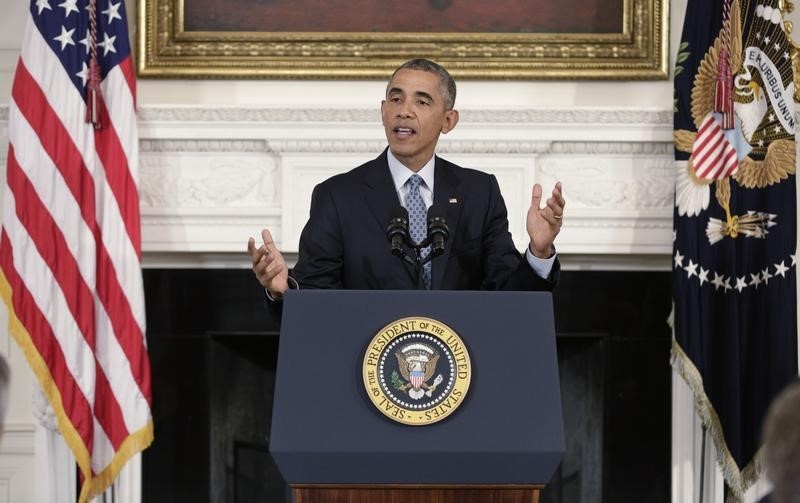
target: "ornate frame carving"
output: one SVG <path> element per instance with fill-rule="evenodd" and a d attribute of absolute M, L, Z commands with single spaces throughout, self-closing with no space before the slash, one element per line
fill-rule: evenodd
<path fill-rule="evenodd" d="M 667 79 L 669 0 L 623 0 L 622 33 L 563 34 L 559 33 L 369 33 L 205 32 L 184 30 L 184 0 L 140 0 L 138 4 L 137 63 L 139 77 L 172 78 L 385 79 L 403 60 L 417 56 L 430 57 L 445 65 L 457 79 L 627 79 L 646 80 Z"/>

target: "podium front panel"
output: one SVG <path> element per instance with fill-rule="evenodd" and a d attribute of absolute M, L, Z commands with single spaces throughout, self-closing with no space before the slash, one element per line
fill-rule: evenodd
<path fill-rule="evenodd" d="M 294 290 L 285 295 L 270 443 L 270 451 L 288 483 L 329 484 L 543 484 L 549 480 L 565 450 L 554 331 L 552 300 L 550 293 L 529 292 Z M 472 364 L 471 385 L 461 406 L 442 421 L 424 426 L 411 426 L 393 422 L 374 407 L 365 390 L 362 375 L 363 357 L 372 338 L 387 324 L 406 317 L 427 317 L 440 321 L 455 331 L 467 346 Z"/>

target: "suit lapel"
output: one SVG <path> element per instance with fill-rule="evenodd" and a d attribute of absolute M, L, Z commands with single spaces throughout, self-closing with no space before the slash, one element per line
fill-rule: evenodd
<path fill-rule="evenodd" d="M 434 203 L 444 210 L 446 215 L 446 221 L 449 231 L 449 237 L 445 244 L 445 249 L 443 254 L 433 259 L 432 264 L 432 289 L 441 289 L 448 262 L 455 236 L 465 196 L 458 190 L 459 180 L 452 165 L 437 156 L 435 162 L 434 185 Z"/>
<path fill-rule="evenodd" d="M 401 204 L 388 166 L 386 149 L 382 154 L 371 163 L 364 176 L 364 182 L 368 188 L 365 197 L 366 203 L 381 229 L 386 230 L 392 209 Z M 402 262 L 403 267 L 412 279 L 412 284 L 416 284 L 416 278 L 413 266 L 398 258 L 398 262 Z M 387 240 L 386 254 L 390 253 Z"/>

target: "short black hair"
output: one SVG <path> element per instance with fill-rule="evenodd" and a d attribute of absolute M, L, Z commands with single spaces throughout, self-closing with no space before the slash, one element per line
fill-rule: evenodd
<path fill-rule="evenodd" d="M 430 60 L 421 58 L 416 58 L 407 61 L 395 70 L 392 75 L 389 82 L 391 84 L 396 74 L 400 71 L 406 69 L 423 71 L 434 74 L 439 78 L 443 96 L 445 100 L 445 106 L 446 110 L 453 110 L 456 96 L 456 84 L 454 79 L 444 67 Z"/>

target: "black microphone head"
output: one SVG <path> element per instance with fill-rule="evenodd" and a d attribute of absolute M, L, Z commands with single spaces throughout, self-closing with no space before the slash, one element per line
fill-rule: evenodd
<path fill-rule="evenodd" d="M 402 244 L 408 240 L 409 233 L 408 228 L 408 211 L 402 205 L 397 205 L 390 210 L 389 221 L 386 231 L 387 238 L 392 244 L 393 253 L 398 253 L 402 248 Z"/>
<path fill-rule="evenodd" d="M 429 234 L 433 232 L 442 232 L 445 240 L 449 237 L 449 229 L 447 225 L 445 213 L 441 206 L 433 205 L 428 210 L 427 215 L 427 219 Z"/>
<path fill-rule="evenodd" d="M 428 210 L 427 216 L 428 230 L 428 237 L 432 245 L 431 252 L 434 257 L 444 253 L 445 243 L 449 237 L 449 229 L 446 222 L 445 213 L 441 207 L 433 204 Z"/>
<path fill-rule="evenodd" d="M 390 222 L 396 219 L 403 220 L 407 224 L 409 217 L 407 209 L 401 205 L 395 205 L 390 211 L 389 218 Z"/>

